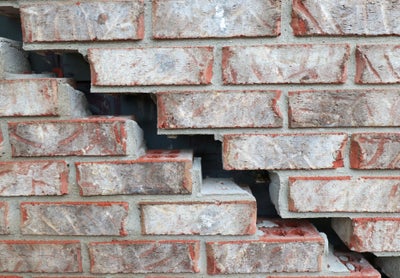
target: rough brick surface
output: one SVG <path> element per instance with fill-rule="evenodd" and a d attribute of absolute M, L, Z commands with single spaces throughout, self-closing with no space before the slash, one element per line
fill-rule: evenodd
<path fill-rule="evenodd" d="M 91 67 L 91 77 L 92 85 L 101 86 L 114 86 L 155 85 L 191 85 L 207 84 L 211 83 L 213 62 L 213 47 L 165 47 L 163 48 L 140 48 L 118 49 L 89 49 L 88 56 Z"/>
<path fill-rule="evenodd" d="M 0 196 L 21 196 L 60 195 L 67 194 L 68 190 L 68 168 L 66 162 L 62 161 L 9 161 L 5 162 L 0 162 Z"/>
<path fill-rule="evenodd" d="M 97 243 L 93 243 L 89 244 L 89 249 L 91 260 L 91 273 L 152 273 L 156 272 L 163 273 L 191 273 L 198 272 L 199 247 L 199 242 L 187 240 L 189 241 L 120 241 Z"/>
<path fill-rule="evenodd" d="M 97 203 L 90 202 L 82 203 L 73 203 L 69 202 L 59 203 L 31 203 L 21 203 L 21 211 L 22 219 L 21 230 L 23 234 L 38 235 L 84 235 L 88 236 L 107 235 L 126 235 L 125 224 L 128 213 L 128 203 L 107 202 Z"/>
<path fill-rule="evenodd" d="M 365 84 L 370 83 L 374 84 L 375 83 L 400 83 L 400 45 L 359 45 L 356 49 L 356 75 L 355 79 L 356 83 L 360 83 Z M 400 11 L 400 4 L 399 6 L 399 13 Z"/>
<path fill-rule="evenodd" d="M 82 271 L 81 252 L 80 242 L 75 241 L 16 241 L 0 241 L 0 272 L 26 272 L 49 273 L 73 273 Z"/>
<path fill-rule="evenodd" d="M 262 1 L 252 0 L 248 1 L 240 0 L 226 1 L 222 0 L 212 1 L 208 1 L 204 0 L 198 1 L 185 0 L 177 2 L 176 0 L 159 0 L 153 2 L 153 36 L 156 38 L 188 38 L 211 37 L 243 37 L 276 36 L 280 34 L 280 8 L 281 2 L 272 0 Z"/>
<path fill-rule="evenodd" d="M 282 126 L 282 117 L 278 108 L 280 97 L 280 91 L 222 91 L 206 92 L 165 92 L 157 94 L 158 122 L 158 128 L 167 129 L 208 128 L 265 127 L 278 127 Z"/>
<path fill-rule="evenodd" d="M 400 10 L 400 5 L 398 1 L 385 0 L 379 1 L 372 1 L 356 0 L 343 2 L 336 0 L 324 0 L 320 1 L 306 0 L 293 0 L 292 25 L 295 35 L 336 35 L 340 36 L 347 35 L 369 35 L 373 36 L 382 35 L 400 35 L 400 28 L 397 21 Z"/>
<path fill-rule="evenodd" d="M 297 45 L 288 45 L 270 45 L 248 46 L 231 46 L 223 48 L 223 59 L 222 63 L 223 71 L 223 79 L 225 84 L 250 84 L 283 83 L 344 83 L 347 77 L 347 70 L 346 66 L 349 55 L 349 45 L 307 45 L 303 44 Z"/>
<path fill-rule="evenodd" d="M 8 203 L 4 202 L 0 202 L 0 234 L 8 234 L 9 232 L 9 216 L 8 218 L 9 208 Z"/>
<path fill-rule="evenodd" d="M 188 234 L 213 235 L 219 234 L 224 235 L 241 235 L 254 234 L 256 230 L 256 203 L 254 199 L 253 201 L 234 201 L 202 202 L 193 202 L 187 203 L 179 202 L 173 203 L 149 202 L 140 204 L 141 209 L 142 229 L 143 234 L 161 235 L 165 234 L 170 235 Z"/>
<path fill-rule="evenodd" d="M 266 227 L 260 227 L 261 234 L 258 239 L 250 240 L 238 240 L 214 242 L 207 242 L 206 246 L 207 252 L 207 266 L 209 274 L 257 273 L 262 272 L 316 272 L 321 270 L 321 262 L 324 246 L 324 241 L 313 226 L 307 223 L 292 221 L 283 221 L 276 220 L 263 222 Z"/>
<path fill-rule="evenodd" d="M 343 149 L 347 140 L 347 135 L 338 133 L 330 133 L 326 134 L 277 134 L 273 135 L 261 134 L 231 135 L 225 135 L 223 138 L 223 157 L 224 169 L 232 170 L 259 169 L 314 169 L 335 168 L 343 166 Z"/>
<path fill-rule="evenodd" d="M 14 157 L 45 156 L 111 156 L 126 155 L 130 152 L 136 152 L 136 157 L 142 153 L 140 149 L 142 134 L 137 126 L 136 122 L 120 118 L 113 118 L 93 117 L 93 118 L 53 121 L 19 122 L 9 122 L 10 142 L 12 146 L 12 154 Z M 136 143 L 133 149 L 127 149 L 127 142 L 130 137 L 135 137 Z"/>
<path fill-rule="evenodd" d="M 302 91 L 289 93 L 289 123 L 291 128 L 304 127 L 336 127 L 385 126 L 400 126 L 400 113 L 397 108 L 400 101 L 400 95 L 398 91 L 394 90 L 344 90 L 342 91 Z"/>
<path fill-rule="evenodd" d="M 133 1 L 91 1 L 71 2 L 67 3 L 63 2 L 41 3 L 30 3 L 21 6 L 21 16 L 24 42 L 50 42 L 73 41 L 96 41 L 119 40 L 133 40 L 142 39 L 144 30 L 143 8 L 143 0 L 135 0 Z"/>
<path fill-rule="evenodd" d="M 134 161 L 83 162 L 81 163 L 76 163 L 77 173 L 77 182 L 80 188 L 81 194 L 85 196 L 96 195 L 138 194 L 190 194 L 192 187 L 191 169 L 192 167 L 193 155 L 191 151 L 161 151 L 154 150 L 146 152 L 147 154 Z"/>
<path fill-rule="evenodd" d="M 400 204 L 400 177 L 395 178 L 375 177 L 367 177 L 356 179 L 351 179 L 351 177 L 291 177 L 289 180 L 289 194 L 288 198 L 289 206 L 289 210 L 293 212 L 389 212 L 400 212 L 399 202 Z"/>
<path fill-rule="evenodd" d="M 22 49 L 22 44 L 19 42 L 3 38 L 0 38 L 0 80 L 7 78 L 8 74 L 21 73 L 25 73 L 30 72 L 30 66 L 28 60 L 28 55 Z"/>
<path fill-rule="evenodd" d="M 332 226 L 335 231 L 351 250 L 359 252 L 400 252 L 400 218 L 381 218 L 378 217 L 374 218 L 338 219 L 332 220 Z"/>
<path fill-rule="evenodd" d="M 0 158 L 5 154 L 4 149 L 5 151 L 5 146 L 3 134 L 1 128 L 0 129 Z"/>

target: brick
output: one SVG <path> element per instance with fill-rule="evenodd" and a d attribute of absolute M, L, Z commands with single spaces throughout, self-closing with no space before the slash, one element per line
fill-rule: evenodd
<path fill-rule="evenodd" d="M 321 263 L 324 247 L 324 241 L 315 228 L 307 222 L 293 221 L 271 220 L 265 227 L 260 227 L 261 235 L 256 239 L 209 242 L 206 243 L 207 257 L 207 269 L 209 275 L 222 274 L 247 273 L 258 273 L 263 272 L 267 273 L 278 272 L 316 272 L 321 270 Z"/>
<path fill-rule="evenodd" d="M 306 127 L 358 127 L 362 126 L 367 127 L 375 126 L 384 127 L 400 126 L 400 114 L 396 104 L 400 102 L 400 93 L 396 90 L 349 90 L 331 91 L 325 90 L 323 91 L 307 91 L 289 92 L 289 123 L 291 128 Z"/>
<path fill-rule="evenodd" d="M 357 134 L 352 134 L 351 139 L 350 160 L 351 168 L 358 169 L 400 169 L 400 133 L 361 133 Z"/>
<path fill-rule="evenodd" d="M 153 1 L 153 37 L 160 39 L 167 38 L 195 38 L 218 37 L 251 37 L 278 36 L 280 33 L 280 12 L 281 1 L 263 1 L 251 0 L 246 1 L 240 0 L 228 1 L 219 0 L 210 2 L 205 0 L 197 1 L 184 0 L 178 2 L 174 0 Z"/>
<path fill-rule="evenodd" d="M 0 129 L 0 159 L 5 153 L 5 147 L 3 134 L 1 128 Z"/>
<path fill-rule="evenodd" d="M 66 162 L 62 161 L 8 161 L 6 162 L 0 162 L 0 196 L 36 196 L 59 195 L 63 195 L 68 193 L 68 175 L 69 171 Z"/>
<path fill-rule="evenodd" d="M 284 169 L 325 169 L 343 167 L 343 150 L 346 144 L 347 139 L 347 135 L 342 133 L 323 133 L 321 134 L 257 134 L 225 135 L 223 138 L 223 167 L 227 170 L 231 170 Z"/>
<path fill-rule="evenodd" d="M 204 91 L 202 92 L 167 92 L 157 93 L 158 123 L 158 128 L 165 129 L 209 128 L 216 128 L 259 127 L 264 128 L 282 126 L 282 116 L 278 107 L 281 95 L 280 91 Z"/>
<path fill-rule="evenodd" d="M 310 44 L 286 45 L 280 45 L 237 46 L 231 46 L 223 47 L 222 61 L 223 79 L 224 84 L 275 84 L 298 83 L 304 84 L 323 83 L 344 83 L 347 78 L 347 63 L 349 56 L 349 45 L 332 44 L 328 45 L 314 45 Z"/>
<path fill-rule="evenodd" d="M 293 177 L 289 178 L 289 192 L 288 197 L 289 207 L 289 211 L 301 213 L 306 212 L 400 212 L 400 194 L 397 193 L 400 191 L 400 177 L 368 177 L 354 178 L 342 176 L 343 177 Z"/>
<path fill-rule="evenodd" d="M 165 151 L 151 150 L 145 155 L 136 160 L 130 161 L 85 162 L 76 163 L 77 175 L 77 183 L 80 188 L 81 195 L 86 196 L 98 195 L 135 194 L 190 194 L 192 190 L 192 182 L 191 173 L 193 158 L 193 153 L 190 151 L 181 151 L 177 150 Z"/>
<path fill-rule="evenodd" d="M 400 252 L 400 218 L 392 217 L 375 217 L 373 218 L 354 218 L 356 219 L 341 218 L 333 219 L 332 226 L 335 231 L 345 244 L 352 250 L 358 252 Z"/>
<path fill-rule="evenodd" d="M 89 250 L 91 261 L 91 273 L 158 273 L 194 273 L 199 271 L 198 267 L 199 253 L 200 246 L 198 241 L 186 240 L 188 241 L 166 240 L 161 241 L 121 241 L 89 243 Z M 111 256 L 114 260 L 109 260 Z"/>
<path fill-rule="evenodd" d="M 13 157 L 58 156 L 118 156 L 131 154 L 137 157 L 143 154 L 142 146 L 143 142 L 142 133 L 141 129 L 137 126 L 136 122 L 122 118 L 104 117 L 94 117 L 81 119 L 63 120 L 15 122 L 8 123 Z M 129 148 L 126 146 L 131 144 L 134 145 Z"/>
<path fill-rule="evenodd" d="M 80 235 L 91 236 L 106 235 L 123 236 L 127 234 L 125 227 L 128 211 L 128 203 L 106 202 L 59 202 L 55 203 L 43 202 L 25 202 L 21 204 L 21 217 L 22 215 L 21 228 L 22 234 L 29 235 Z"/>
<path fill-rule="evenodd" d="M 327 36 L 331 35 L 335 36 L 358 35 L 376 36 L 381 35 L 400 35 L 400 28 L 397 21 L 398 14 L 400 11 L 400 4 L 396 1 L 385 0 L 379 1 L 369 1 L 357 0 L 344 2 L 337 0 L 333 1 L 329 0 L 316 1 L 310 0 L 293 0 L 292 21 L 292 28 L 296 36 L 311 35 L 323 35 Z"/>
<path fill-rule="evenodd" d="M 8 80 L 0 81 L 0 116 L 6 117 L 25 116 L 86 116 L 90 114 L 87 108 L 87 103 L 84 94 L 75 90 L 68 84 L 68 80 L 51 78 L 40 78 L 36 79 L 28 79 Z"/>
<path fill-rule="evenodd" d="M 19 240 L 11 241 L 4 240 L 0 242 L 0 272 L 24 272 L 47 273 L 71 273 L 82 272 L 82 264 L 80 243 L 77 241 L 21 241 Z"/>
<path fill-rule="evenodd" d="M 361 84 L 377 84 L 400 83 L 400 45 L 389 45 L 386 44 L 382 45 L 358 45 L 356 49 L 356 71 L 355 82 Z M 400 10 L 400 4 L 399 6 L 399 12 Z"/>
<path fill-rule="evenodd" d="M 143 38 L 144 28 L 144 22 L 143 15 L 144 5 L 142 0 L 135 0 L 133 1 L 114 1 L 110 2 L 100 1 L 61 2 L 43 3 L 32 3 L 21 5 L 21 15 L 23 38 L 25 43 L 40 42 L 88 41 L 130 40 L 137 40 Z"/>
<path fill-rule="evenodd" d="M 25 73 L 30 72 L 30 66 L 28 60 L 28 54 L 22 50 L 22 43 L 8 39 L 4 38 L 0 38 L 0 80 L 7 78 L 8 74 L 21 73 Z"/>
<path fill-rule="evenodd" d="M 143 48 L 113 49 L 88 49 L 88 56 L 91 67 L 91 75 L 92 85 L 99 86 L 124 86 L 147 85 L 198 85 L 211 83 L 213 62 L 213 47 L 164 47 L 162 48 Z"/>
<path fill-rule="evenodd" d="M 9 219 L 8 221 L 9 208 L 8 203 L 4 202 L 0 202 L 0 234 L 6 235 L 4 234 L 9 234 Z"/>

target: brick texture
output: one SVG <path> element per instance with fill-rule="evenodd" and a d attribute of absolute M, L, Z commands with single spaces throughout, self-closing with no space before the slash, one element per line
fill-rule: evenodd
<path fill-rule="evenodd" d="M 379 90 L 352 90 L 330 91 L 302 91 L 289 93 L 289 118 L 290 127 L 294 128 L 301 127 L 359 127 L 361 126 L 392 127 L 400 125 L 400 114 L 396 104 L 400 102 L 400 93 L 396 90 Z"/>
<path fill-rule="evenodd" d="M 138 194 L 190 194 L 192 189 L 192 183 L 191 172 L 193 156 L 192 151 L 180 151 L 176 150 L 168 151 L 163 151 L 151 150 L 145 156 L 133 161 L 84 162 L 76 163 L 77 175 L 77 182 L 81 191 L 81 195 L 87 196 L 96 195 Z"/>
<path fill-rule="evenodd" d="M 309 0 L 293 0 L 292 27 L 295 35 L 301 36 L 304 35 L 335 35 L 339 36 L 348 35 L 365 35 L 369 36 L 388 35 L 400 35 L 400 29 L 397 23 L 397 17 L 400 10 L 400 4 L 396 1 L 385 0 L 381 1 L 370 1 L 356 0 L 344 2 L 337 0 L 332 1 L 328 0 L 317 1 Z"/>
<path fill-rule="evenodd" d="M 282 127 L 282 117 L 278 106 L 281 95 L 279 91 L 220 91 L 210 92 L 165 92 L 157 94 L 158 120 L 158 127 L 162 129 L 214 128 L 259 127 Z"/>
<path fill-rule="evenodd" d="M 8 161 L 6 162 L 0 162 L 0 196 L 36 196 L 59 195 L 68 194 L 68 168 L 66 162 L 62 161 Z"/>
<path fill-rule="evenodd" d="M 247 46 L 231 46 L 223 48 L 223 59 L 222 63 L 223 71 L 223 79 L 225 84 L 246 84 L 291 83 L 303 83 L 307 84 L 320 83 L 345 83 L 347 76 L 347 69 L 346 65 L 349 57 L 349 45 L 312 45 L 300 44 L 298 45 L 269 45 Z"/>
<path fill-rule="evenodd" d="M 128 213 L 128 203 L 105 202 L 99 203 L 88 202 L 84 203 L 73 203 L 69 202 L 59 203 L 49 203 L 31 202 L 31 203 L 21 203 L 21 211 L 22 219 L 21 230 L 23 234 L 38 235 L 84 235 L 88 236 L 109 235 L 126 235 L 125 224 Z"/>
<path fill-rule="evenodd" d="M 144 9 L 143 0 L 135 0 L 133 1 L 86 1 L 76 2 L 30 3 L 21 6 L 21 12 L 22 26 L 24 42 L 30 43 L 35 42 L 85 41 L 131 40 L 143 39 L 144 26 L 143 9 Z"/>
<path fill-rule="evenodd" d="M 150 85 L 191 85 L 210 84 L 211 82 L 213 67 L 213 47 L 165 47 L 163 48 L 140 48 L 118 49 L 89 49 L 88 57 L 91 67 L 91 80 L 93 85 L 100 86 L 121 86 Z"/>
<path fill-rule="evenodd" d="M 10 74 L 18 74 L 27 73 L 31 71 L 28 59 L 28 55 L 22 49 L 22 44 L 16 41 L 4 38 L 0 38 L 0 79 L 4 79 Z M 0 100 L 0 107 L 2 106 Z"/>
<path fill-rule="evenodd" d="M 0 234 L 9 234 L 9 207 L 7 202 L 0 202 Z"/>
<path fill-rule="evenodd" d="M 156 272 L 167 273 L 193 273 L 198 272 L 199 248 L 199 242 L 190 240 L 186 241 L 169 241 L 120 241 L 96 243 L 89 244 L 89 249 L 91 260 L 91 273 L 152 273 Z M 113 256 L 113 260 L 109 259 Z"/>
<path fill-rule="evenodd" d="M 343 149 L 347 140 L 347 135 L 338 133 L 330 133 L 328 134 L 277 134 L 273 135 L 259 134 L 233 135 L 225 135 L 223 139 L 223 158 L 224 168 L 229 170 L 262 169 L 319 169 L 343 167 Z"/>
<path fill-rule="evenodd" d="M 289 192 L 288 196 L 289 204 L 289 210 L 293 212 L 394 212 L 400 212 L 399 201 L 400 203 L 400 194 L 398 194 L 400 183 L 400 177 L 366 177 L 355 179 L 351 179 L 351 177 L 291 177 L 289 180 Z"/>
<path fill-rule="evenodd" d="M 178 2 L 174 0 L 159 0 L 153 2 L 153 36 L 156 38 L 177 38 L 222 37 L 248 37 L 277 36 L 280 32 L 280 1 L 275 1 L 271 0 L 265 1 L 250 0 L 245 1 L 241 0 L 228 1 L 219 0 L 210 2 L 205 0 L 198 1 L 184 0 Z"/>

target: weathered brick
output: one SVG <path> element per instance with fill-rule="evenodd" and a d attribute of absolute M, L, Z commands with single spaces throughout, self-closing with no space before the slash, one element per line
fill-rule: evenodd
<path fill-rule="evenodd" d="M 371 212 L 400 212 L 399 202 L 400 204 L 400 177 L 364 177 L 356 179 L 349 177 L 341 176 L 343 177 L 293 177 L 289 178 L 289 192 L 288 197 L 289 207 L 289 211 L 296 212 Z"/>
<path fill-rule="evenodd" d="M 211 84 L 213 61 L 213 47 L 165 47 L 163 48 L 144 48 L 114 49 L 89 49 L 88 56 L 91 67 L 91 75 L 92 85 L 101 86 L 114 86 L 155 85 L 190 85 Z"/>
<path fill-rule="evenodd" d="M 104 117 L 94 117 L 88 118 L 67 120 L 12 122 L 9 123 L 10 142 L 12 147 L 12 156 L 17 157 L 42 156 L 116 156 L 132 154 L 138 157 L 143 153 L 142 147 L 143 141 L 141 129 L 137 126 L 136 122 L 122 118 Z M 132 141 L 133 146 L 127 149 L 128 141 Z"/>
<path fill-rule="evenodd" d="M 30 66 L 28 60 L 28 54 L 22 50 L 22 43 L 4 38 L 0 38 L 0 80 L 7 78 L 8 74 L 19 73 L 25 73 L 30 72 Z"/>
<path fill-rule="evenodd" d="M 204 91 L 202 92 L 163 92 L 157 94 L 158 122 L 158 128 L 167 129 L 206 128 L 269 127 L 282 127 L 282 117 L 278 106 L 281 94 L 280 91 Z"/>
<path fill-rule="evenodd" d="M 291 128 L 304 127 L 358 127 L 363 126 L 367 127 L 374 126 L 400 126 L 400 112 L 397 108 L 400 101 L 400 92 L 396 90 L 352 90 L 330 91 L 324 91 L 307 91 L 289 92 L 289 123 Z"/>
<path fill-rule="evenodd" d="M 321 263 L 324 247 L 324 241 L 315 228 L 308 222 L 292 221 L 273 220 L 264 222 L 265 227 L 259 227 L 262 234 L 258 239 L 238 240 L 214 242 L 207 242 L 206 246 L 207 254 L 207 264 L 208 274 L 255 273 L 264 272 L 268 273 L 277 272 L 316 272 L 321 270 Z"/>
<path fill-rule="evenodd" d="M 313 44 L 285 45 L 235 46 L 223 47 L 223 56 L 222 60 L 223 76 L 223 82 L 226 84 L 246 84 L 291 83 L 344 83 L 347 78 L 347 62 L 349 55 L 349 46 L 332 44 L 328 45 L 311 45 Z"/>
<path fill-rule="evenodd" d="M 21 240 L 9 241 L 4 240 L 0 242 L 0 272 L 25 272 L 48 273 L 71 273 L 82 272 L 82 264 L 80 243 L 77 241 L 19 241 Z"/>
<path fill-rule="evenodd" d="M 400 133 L 361 133 L 357 134 L 353 134 L 351 138 L 350 160 L 351 168 L 360 169 L 400 169 Z"/>
<path fill-rule="evenodd" d="M 363 84 L 373 84 L 400 83 L 400 45 L 358 45 L 356 49 L 356 71 L 355 82 Z M 400 11 L 400 4 L 399 6 L 399 13 Z"/>
<path fill-rule="evenodd" d="M 18 196 L 63 195 L 68 193 L 68 168 L 66 162 L 62 161 L 8 161 L 6 162 L 0 162 L 0 196 Z"/>
<path fill-rule="evenodd" d="M 332 226 L 335 231 L 351 250 L 359 252 L 400 252 L 400 218 L 390 218 L 377 217 L 373 218 L 354 218 L 356 219 L 341 218 L 333 219 Z"/>
<path fill-rule="evenodd" d="M 8 234 L 9 232 L 9 222 L 8 218 L 9 208 L 8 203 L 4 202 L 0 202 L 0 234 Z"/>
<path fill-rule="evenodd" d="M 280 34 L 280 11 L 281 1 L 275 1 L 271 0 L 265 1 L 250 0 L 245 1 L 241 0 L 226 1 L 222 0 L 210 1 L 203 0 L 197 1 L 185 0 L 177 2 L 176 0 L 158 0 L 153 2 L 153 36 L 156 38 L 192 38 L 217 37 L 245 37 L 276 36 Z"/>
<path fill-rule="evenodd" d="M 125 224 L 128 213 L 128 203 L 106 202 L 87 202 L 83 203 L 75 202 L 67 202 L 49 203 L 35 202 L 25 203 L 21 203 L 21 211 L 22 219 L 21 228 L 22 234 L 37 235 L 89 235 L 93 236 L 102 235 L 126 235 Z"/>
<path fill-rule="evenodd" d="M 191 168 L 192 168 L 193 154 L 191 151 L 161 151 L 153 150 L 147 152 L 147 154 L 133 161 L 84 162 L 76 163 L 77 175 L 77 182 L 80 188 L 81 194 L 85 196 L 98 195 L 137 194 L 190 194 L 192 189 Z"/>
<path fill-rule="evenodd" d="M 199 253 L 200 246 L 198 241 L 186 240 L 188 241 L 168 240 L 162 241 L 121 241 L 89 243 L 89 250 L 91 261 L 91 272 L 94 273 L 183 273 L 194 273 L 199 271 L 198 267 Z"/>
<path fill-rule="evenodd" d="M 34 3 L 24 4 L 20 6 L 23 35 L 24 42 L 28 43 L 37 42 L 87 41 L 129 40 L 137 40 L 143 38 L 144 26 L 143 12 L 144 8 L 143 0 L 136 0 L 132 1 L 92 1 L 68 2 Z"/>
<path fill-rule="evenodd" d="M 299 36 L 306 35 L 335 35 L 339 36 L 348 35 L 366 35 L 370 36 L 385 35 L 400 35 L 400 29 L 397 19 L 400 12 L 400 2 L 388 0 L 376 1 L 353 0 L 344 2 L 337 0 L 324 0 L 320 1 L 308 0 L 293 0 L 292 21 L 292 27 L 294 34 Z"/>
<path fill-rule="evenodd" d="M 223 138 L 223 163 L 224 169 L 230 170 L 261 169 L 319 169 L 343 167 L 343 150 L 347 140 L 347 135 L 342 133 L 320 134 L 276 134 L 272 135 L 266 134 L 253 134 L 225 135 Z"/>
<path fill-rule="evenodd" d="M 89 114 L 86 107 L 87 103 L 83 93 L 75 90 L 68 84 L 68 80 L 51 78 L 42 78 L 38 79 L 28 79 L 8 80 L 0 81 L 0 116 L 84 116 Z"/>
<path fill-rule="evenodd" d="M 1 128 L 0 129 L 0 158 L 5 154 L 4 149 L 5 151 L 5 146 L 3 134 Z"/>

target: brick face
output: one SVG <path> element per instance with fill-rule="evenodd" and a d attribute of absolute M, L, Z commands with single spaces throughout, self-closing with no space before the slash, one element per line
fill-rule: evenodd
<path fill-rule="evenodd" d="M 193 85 L 210 84 L 211 82 L 213 67 L 213 47 L 165 47 L 163 48 L 145 48 L 113 49 L 89 49 L 88 57 L 91 67 L 91 75 L 92 85 L 101 86 L 121 86 L 150 85 Z"/>
<path fill-rule="evenodd" d="M 282 117 L 279 109 L 280 91 L 225 91 L 203 92 L 165 92 L 157 94 L 158 120 L 158 127 L 164 129 L 210 128 L 265 127 L 278 127 L 282 126 Z"/>
<path fill-rule="evenodd" d="M 0 234 L 9 234 L 9 206 L 7 202 L 0 202 Z"/>
<path fill-rule="evenodd" d="M 349 45 L 308 45 L 304 44 L 294 45 L 288 45 L 269 45 L 247 46 L 235 46 L 223 47 L 223 59 L 222 63 L 224 84 L 236 84 L 301 83 L 307 84 L 320 83 L 345 83 L 347 76 L 347 61 L 349 57 Z"/>
<path fill-rule="evenodd" d="M 143 11 L 144 7 L 143 0 L 135 0 L 133 1 L 86 1 L 66 3 L 65 2 L 59 3 L 55 2 L 49 3 L 30 3 L 21 6 L 21 14 L 24 43 L 38 42 L 85 41 L 131 40 L 143 39 L 144 25 Z"/>
<path fill-rule="evenodd" d="M 228 1 L 219 0 L 210 2 L 205 0 L 197 1 L 186 0 L 178 2 L 174 0 L 153 1 L 153 36 L 156 38 L 188 38 L 211 37 L 248 37 L 277 36 L 280 32 L 280 8 L 281 2 L 272 0 L 264 1 L 250 0 L 245 1 L 241 0 Z"/>

